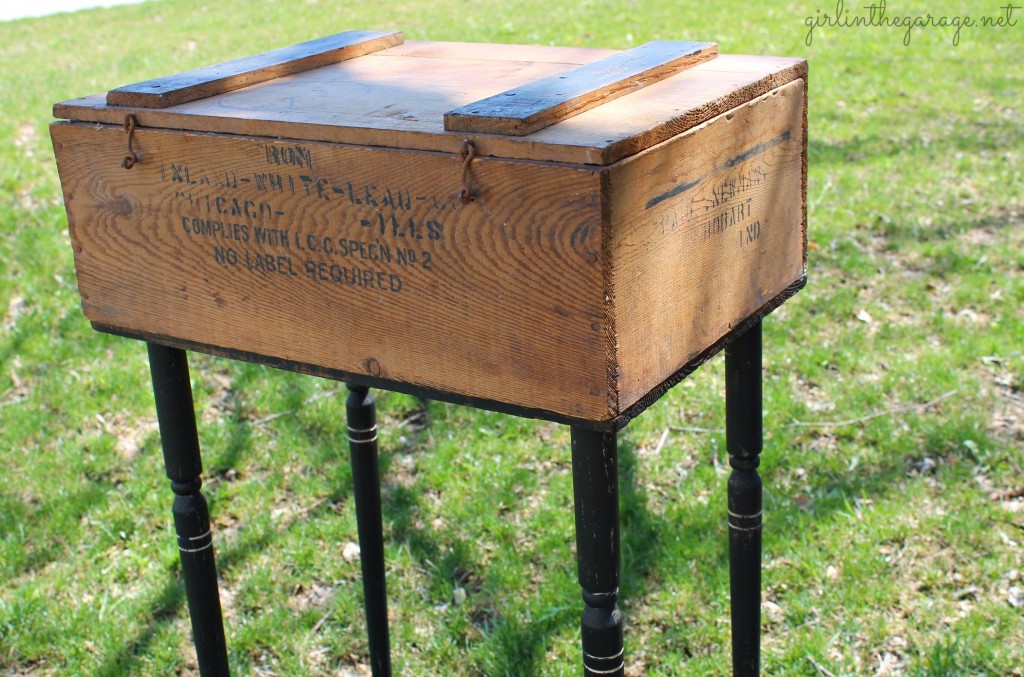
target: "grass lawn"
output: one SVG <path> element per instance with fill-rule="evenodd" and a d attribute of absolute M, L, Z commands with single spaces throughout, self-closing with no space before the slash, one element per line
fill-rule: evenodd
<path fill-rule="evenodd" d="M 362 3 L 224 0 L 208 6 L 172 0 L 0 24 L 0 674 L 163 675 L 196 672 L 143 344 L 95 333 L 81 315 L 65 215 L 47 130 L 54 102 L 351 28 L 400 29 L 411 39 L 533 43 L 624 48 L 652 40 L 714 40 L 724 52 L 805 56 L 810 61 L 809 285 L 765 322 L 765 523 L 763 669 L 771 675 L 1024 675 L 1024 120 L 1024 10 L 1015 26 L 963 28 L 955 46 L 952 28 L 900 29 L 817 27 L 808 47 L 805 19 L 834 4 L 607 0 L 555 3 L 536 0 Z M 577 675 L 580 603 L 575 572 L 568 428 L 387 393 L 378 394 L 393 654 L 397 675 Z M 341 384 L 193 354 L 191 360 L 232 668 L 239 675 L 359 674 L 367 660 L 358 562 L 344 546 L 356 540 Z M 729 638 L 722 359 L 716 357 L 620 434 L 626 661 L 629 676 L 727 674 Z M 889 2 L 891 15 L 997 15 L 999 8 L 966 3 Z"/>

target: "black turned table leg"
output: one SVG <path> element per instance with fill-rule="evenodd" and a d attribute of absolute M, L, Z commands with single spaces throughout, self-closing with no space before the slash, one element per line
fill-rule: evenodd
<path fill-rule="evenodd" d="M 183 350 L 148 343 L 148 351 L 161 439 L 166 469 L 174 493 L 173 514 L 200 674 L 205 677 L 230 675 L 223 627 L 208 508 L 200 489 L 202 468 L 187 360 Z"/>
<path fill-rule="evenodd" d="M 366 617 L 372 674 L 376 677 L 391 676 L 382 519 L 374 397 L 367 387 L 348 384 L 349 394 L 346 402 L 347 422 L 350 444 L 350 458 L 352 466 Z"/>
<path fill-rule="evenodd" d="M 578 572 L 578 577 L 585 605 L 582 614 L 582 648 L 585 675 L 605 675 L 620 676 L 624 674 L 623 617 L 616 605 L 620 575 L 620 546 L 616 434 L 598 432 L 573 426 L 571 432 Z"/>
<path fill-rule="evenodd" d="M 733 470 L 728 481 L 728 495 L 733 671 L 736 676 L 759 675 L 760 666 L 762 482 L 757 470 L 762 444 L 762 394 L 761 357 L 762 345 L 761 322 L 757 323 L 725 348 L 726 384 L 726 444 Z"/>

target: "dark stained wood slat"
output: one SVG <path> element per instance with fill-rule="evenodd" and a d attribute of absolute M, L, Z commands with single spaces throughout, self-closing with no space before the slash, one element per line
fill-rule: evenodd
<path fill-rule="evenodd" d="M 405 41 L 401 32 L 349 31 L 322 38 L 203 68 L 132 84 L 109 91 L 106 99 L 108 105 L 163 108 L 197 100 L 375 52 L 401 44 Z"/>
<path fill-rule="evenodd" d="M 607 101 L 654 83 L 716 56 L 718 51 L 717 43 L 701 42 L 669 42 L 659 41 L 646 44 L 573 69 L 557 75 L 553 75 L 447 112 L 444 117 L 444 126 L 447 131 L 502 134 L 524 136 L 576 115 Z"/>

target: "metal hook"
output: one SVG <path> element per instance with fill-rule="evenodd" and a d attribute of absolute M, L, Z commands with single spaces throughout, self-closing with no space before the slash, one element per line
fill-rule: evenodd
<path fill-rule="evenodd" d="M 139 160 L 138 156 L 133 149 L 133 134 L 137 125 L 137 121 L 134 115 L 128 114 L 125 118 L 123 126 L 127 136 L 127 154 L 123 159 L 121 163 L 121 167 L 127 170 L 132 168 Z"/>
<path fill-rule="evenodd" d="M 457 195 L 463 204 L 467 204 L 475 199 L 476 194 L 469 183 L 469 172 L 470 164 L 476 153 L 476 148 L 472 141 L 468 140 L 464 141 L 462 153 L 464 158 L 462 168 L 462 174 L 461 179 L 463 187 Z"/>

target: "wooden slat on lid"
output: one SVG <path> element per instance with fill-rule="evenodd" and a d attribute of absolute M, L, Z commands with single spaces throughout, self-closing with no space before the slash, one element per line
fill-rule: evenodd
<path fill-rule="evenodd" d="M 607 56 L 609 51 L 578 48 L 408 41 L 401 45 L 349 60 L 164 109 L 107 105 L 106 92 L 54 105 L 55 118 L 122 126 L 126 114 L 136 115 L 139 129 L 158 128 L 284 138 L 452 153 L 459 154 L 467 134 L 444 131 L 443 113 L 511 88 L 564 72 Z M 527 136 L 470 135 L 480 156 L 599 165 L 607 165 L 668 139 L 764 93 L 806 75 L 806 61 L 793 58 L 718 54 L 715 58 Z"/>
<path fill-rule="evenodd" d="M 106 98 L 107 105 L 130 106 L 148 108 L 164 108 L 205 98 L 378 51 L 401 44 L 404 39 L 401 32 L 349 31 L 334 35 L 203 68 L 132 84 L 109 91 Z"/>
<path fill-rule="evenodd" d="M 715 57 L 718 51 L 716 43 L 698 42 L 660 42 L 647 43 L 641 46 L 501 93 L 447 112 L 444 117 L 445 131 L 503 134 L 514 136 L 524 136 L 583 112 L 600 104 L 664 79 L 692 66 Z"/>

